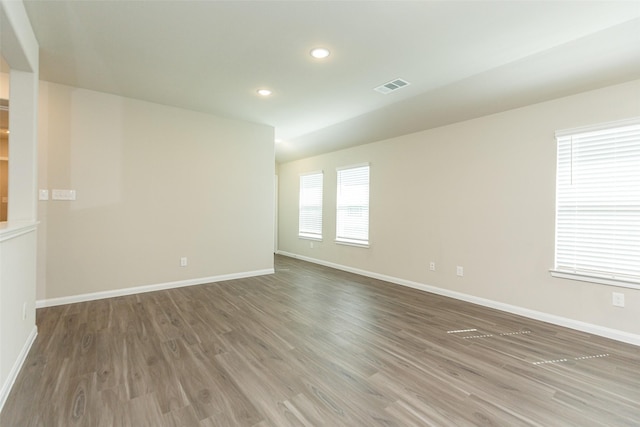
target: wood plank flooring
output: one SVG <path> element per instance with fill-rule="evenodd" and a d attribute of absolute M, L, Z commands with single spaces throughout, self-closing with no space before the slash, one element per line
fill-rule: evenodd
<path fill-rule="evenodd" d="M 37 313 L 39 334 L 0 416 L 1 427 L 70 426 L 256 426 L 640 426 L 640 348 L 451 299 L 283 257 L 276 257 L 276 274 L 272 275 L 41 309 Z"/>

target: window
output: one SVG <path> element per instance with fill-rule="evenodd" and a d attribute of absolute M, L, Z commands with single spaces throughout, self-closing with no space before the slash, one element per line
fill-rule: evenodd
<path fill-rule="evenodd" d="M 336 242 L 364 246 L 369 246 L 369 165 L 354 167 L 345 168 L 337 170 L 337 206 L 336 229 Z"/>
<path fill-rule="evenodd" d="M 596 127 L 557 132 L 556 229 L 556 240 L 554 276 L 636 288 L 640 288 L 640 118 Z"/>
<path fill-rule="evenodd" d="M 311 173 L 300 176 L 299 214 L 299 237 L 322 240 L 322 208 L 323 186 L 323 172 Z"/>

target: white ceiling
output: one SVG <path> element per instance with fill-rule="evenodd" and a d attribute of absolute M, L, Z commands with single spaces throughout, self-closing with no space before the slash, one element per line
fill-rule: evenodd
<path fill-rule="evenodd" d="M 268 125 L 275 127 L 277 161 L 283 162 L 345 147 L 388 138 L 640 77 L 640 1 L 199 1 L 123 1 L 25 1 L 25 6 L 40 45 L 40 76 L 45 80 Z M 400 76 L 412 85 L 386 95 L 375 92 L 373 88 Z M 310 58 L 309 51 L 318 45 L 331 49 L 331 57 L 321 61 Z M 270 98 L 257 97 L 256 90 L 265 86 L 274 92 Z"/>

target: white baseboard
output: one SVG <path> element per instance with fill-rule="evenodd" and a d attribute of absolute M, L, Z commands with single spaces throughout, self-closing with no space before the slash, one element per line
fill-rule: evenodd
<path fill-rule="evenodd" d="M 484 306 L 529 318 L 581 331 L 635 345 L 640 346 L 640 335 L 584 322 L 547 313 L 495 301 L 459 292 L 449 290 L 429 285 L 359 269 L 284 251 L 277 251 L 278 254 L 349 272 L 432 293 Z"/>
<path fill-rule="evenodd" d="M 25 361 L 30 349 L 34 342 L 37 336 L 37 326 L 34 325 L 14 364 L 11 369 L 7 378 L 0 389 L 0 412 L 1 412 L 18 375 Z"/>
<path fill-rule="evenodd" d="M 82 302 L 108 298 L 162 290 L 204 284 L 236 279 L 265 275 L 274 273 L 274 268 L 258 270 L 253 271 L 236 273 L 200 278 L 142 286 L 105 291 L 55 298 L 39 300 L 36 301 L 36 308 L 40 308 Z"/>

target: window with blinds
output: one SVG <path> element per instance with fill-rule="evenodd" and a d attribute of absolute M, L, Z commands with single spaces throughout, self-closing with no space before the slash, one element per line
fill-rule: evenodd
<path fill-rule="evenodd" d="M 557 132 L 556 230 L 555 267 L 552 273 L 556 276 L 621 286 L 640 287 L 640 118 L 594 127 Z"/>
<path fill-rule="evenodd" d="M 315 172 L 300 176 L 299 213 L 299 237 L 322 240 L 322 209 L 323 187 L 323 172 Z"/>
<path fill-rule="evenodd" d="M 336 242 L 364 246 L 369 246 L 369 174 L 370 170 L 369 165 L 364 165 L 360 166 L 337 169 L 337 205 L 336 228 Z"/>

